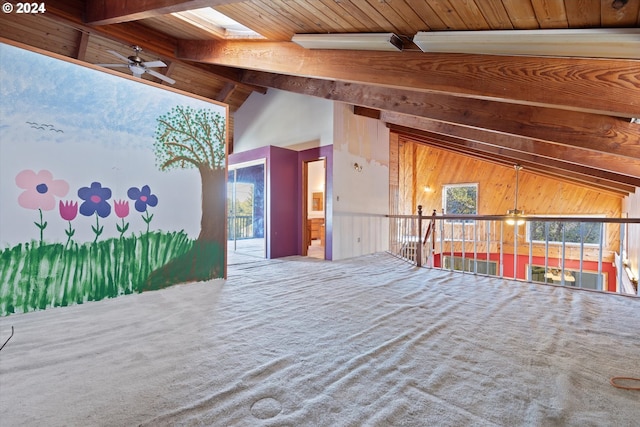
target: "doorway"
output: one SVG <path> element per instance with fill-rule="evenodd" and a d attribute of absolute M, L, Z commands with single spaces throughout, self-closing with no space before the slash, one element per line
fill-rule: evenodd
<path fill-rule="evenodd" d="M 320 159 L 304 163 L 303 193 L 303 255 L 321 259 L 325 259 L 325 253 L 326 231 L 325 225 L 326 211 L 326 159 Z"/>
<path fill-rule="evenodd" d="M 265 221 L 265 161 L 262 159 L 256 162 L 233 165 L 229 165 L 227 188 L 227 220 L 228 250 L 262 258 L 266 258 Z"/>

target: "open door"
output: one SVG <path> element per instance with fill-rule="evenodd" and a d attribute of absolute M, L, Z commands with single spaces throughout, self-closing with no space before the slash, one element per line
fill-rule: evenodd
<path fill-rule="evenodd" d="M 228 235 L 228 250 L 264 258 L 266 257 L 265 225 L 265 164 L 263 159 L 257 162 L 229 166 L 227 195 Z"/>
<path fill-rule="evenodd" d="M 302 232 L 303 240 L 303 248 L 302 255 L 323 259 L 325 259 L 325 253 L 326 231 L 325 223 L 326 215 L 326 161 L 324 158 L 304 163 L 303 194 L 303 228 Z"/>

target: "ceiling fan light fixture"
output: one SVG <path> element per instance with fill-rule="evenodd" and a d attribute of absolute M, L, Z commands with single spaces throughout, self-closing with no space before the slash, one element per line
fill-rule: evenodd
<path fill-rule="evenodd" d="M 108 50 L 109 53 L 120 59 L 124 63 L 116 64 L 97 64 L 95 65 L 111 68 L 120 68 L 127 67 L 133 75 L 134 77 L 141 78 L 143 74 L 147 73 L 169 84 L 174 84 L 176 81 L 167 76 L 157 72 L 151 68 L 164 67 L 168 66 L 161 60 L 149 61 L 144 61 L 138 54 L 143 50 L 137 46 L 132 46 L 134 51 L 134 55 L 127 57 L 113 50 Z"/>
<path fill-rule="evenodd" d="M 146 70 L 146 68 L 141 65 L 137 64 L 130 64 L 129 67 L 130 71 L 135 75 L 138 77 L 140 77 Z"/>
<path fill-rule="evenodd" d="M 513 209 L 511 209 L 507 211 L 507 215 L 510 217 L 506 219 L 506 223 L 509 225 L 518 225 L 516 226 L 522 225 L 526 222 L 524 217 L 525 215 L 523 210 Z"/>
<path fill-rule="evenodd" d="M 523 167 L 517 163 L 514 167 L 516 175 L 515 186 L 515 194 L 514 209 L 510 209 L 506 212 L 508 217 L 505 222 L 509 225 L 514 225 L 519 226 L 525 223 L 524 214 L 524 210 L 518 209 L 518 200 L 519 178 L 519 172 Z"/>

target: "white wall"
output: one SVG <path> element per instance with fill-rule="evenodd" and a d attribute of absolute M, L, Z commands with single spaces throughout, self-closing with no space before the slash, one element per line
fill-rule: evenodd
<path fill-rule="evenodd" d="M 333 200 L 333 260 L 388 250 L 388 218 L 384 217 L 389 211 L 389 131 L 383 123 L 377 120 L 354 115 L 350 106 L 342 103 L 336 103 L 334 107 Z M 356 170 L 355 163 L 362 167 L 360 171 Z"/>
<path fill-rule="evenodd" d="M 298 150 L 333 144 L 333 212 L 327 212 L 327 217 L 332 218 L 333 230 L 332 256 L 334 260 L 387 250 L 389 222 L 385 216 L 389 208 L 389 131 L 384 124 L 377 120 L 354 115 L 350 105 L 317 98 L 270 89 L 266 95 L 253 93 L 234 116 L 234 152 L 240 152 L 268 145 Z M 354 170 L 354 162 L 363 167 L 360 173 Z"/>
<path fill-rule="evenodd" d="M 253 92 L 242 106 L 234 115 L 234 153 L 243 152 L 256 148 L 271 145 L 299 150 L 333 144 L 333 102 L 325 99 L 292 93 L 273 89 L 269 89 L 265 95 Z"/>
<path fill-rule="evenodd" d="M 640 224 L 630 224 L 628 228 L 628 233 L 626 237 L 626 244 L 627 256 L 631 265 L 631 269 L 638 278 L 640 275 Z M 640 218 L 640 187 L 636 189 L 635 193 L 628 196 L 623 200 L 622 210 L 624 214 L 631 218 Z"/>

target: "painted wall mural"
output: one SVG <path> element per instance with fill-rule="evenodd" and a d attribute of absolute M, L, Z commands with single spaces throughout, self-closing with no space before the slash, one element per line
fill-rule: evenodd
<path fill-rule="evenodd" d="M 64 306 L 166 287 L 180 283 L 225 277 L 226 106 L 187 96 L 0 43 L 0 285 L 0 315 Z"/>

